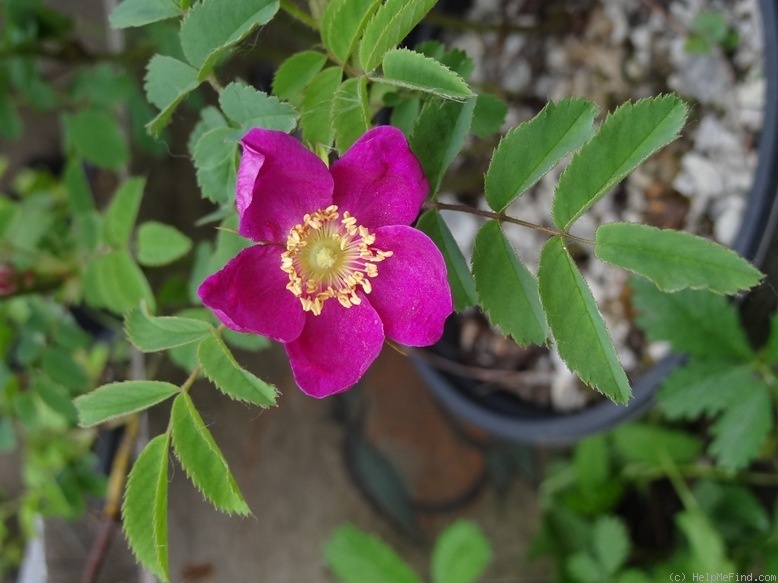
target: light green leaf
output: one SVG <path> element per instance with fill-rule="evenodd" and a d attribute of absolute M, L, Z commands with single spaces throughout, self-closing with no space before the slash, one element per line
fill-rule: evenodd
<path fill-rule="evenodd" d="M 613 516 L 600 516 L 594 524 L 592 535 L 592 541 L 596 557 L 608 575 L 614 575 L 624 564 L 628 556 L 630 548 L 630 536 L 624 524 L 620 519 Z"/>
<path fill-rule="evenodd" d="M 736 308 L 725 298 L 714 293 L 700 290 L 685 290 L 670 294 L 662 292 L 651 283 L 640 278 L 631 278 L 630 284 L 634 292 L 633 302 L 638 311 L 637 323 L 645 332 L 649 340 L 668 340 L 676 352 L 687 353 L 704 358 L 719 358 L 731 362 L 748 361 L 753 358 L 753 352 L 741 326 Z"/>
<path fill-rule="evenodd" d="M 67 143 L 72 150 L 84 159 L 98 166 L 111 169 L 117 169 L 129 160 L 129 150 L 115 119 L 104 111 L 93 109 L 86 109 L 74 114 L 63 115 L 63 123 Z"/>
<path fill-rule="evenodd" d="M 327 4 L 322 15 L 321 24 L 321 31 L 322 43 L 336 58 L 345 64 L 353 52 L 364 28 L 380 4 L 381 0 L 332 0 Z"/>
<path fill-rule="evenodd" d="M 198 184 L 201 189 L 203 196 L 219 204 L 230 204 L 234 198 L 236 176 L 235 159 L 238 149 L 237 141 L 238 133 L 234 129 L 227 127 L 214 127 L 201 135 L 194 147 L 193 158 Z"/>
<path fill-rule="evenodd" d="M 250 511 L 229 469 L 228 465 L 188 394 L 182 392 L 174 401 L 171 414 L 172 440 L 176 455 L 185 471 L 194 485 L 217 509 L 229 513 L 248 515 Z"/>
<path fill-rule="evenodd" d="M 366 24 L 359 49 L 359 61 L 363 70 L 369 72 L 375 69 L 388 51 L 399 44 L 435 5 L 436 0 L 387 0 L 375 13 Z"/>
<path fill-rule="evenodd" d="M 734 565 L 726 558 L 726 547 L 723 538 L 715 529 L 701 509 L 693 507 L 679 513 L 675 519 L 677 525 L 688 540 L 692 555 L 691 567 L 697 572 L 714 573 L 728 573 L 733 571 Z"/>
<path fill-rule="evenodd" d="M 350 524 L 338 528 L 325 544 L 324 555 L 328 566 L 337 579 L 342 583 L 423 583 L 418 576 L 397 553 L 376 536 L 363 532 Z"/>
<path fill-rule="evenodd" d="M 641 423 L 631 423 L 618 427 L 612 434 L 613 444 L 617 452 L 627 461 L 661 466 L 667 459 L 678 464 L 690 463 L 696 460 L 702 449 L 701 442 L 695 437 L 683 431 Z"/>
<path fill-rule="evenodd" d="M 161 266 L 171 263 L 187 254 L 192 246 L 192 241 L 185 235 L 170 225 L 154 221 L 149 221 L 141 224 L 137 231 L 137 259 L 140 264 L 146 266 Z"/>
<path fill-rule="evenodd" d="M 622 105 L 605 120 L 597 133 L 573 158 L 560 178 L 553 201 L 552 215 L 555 225 L 566 231 L 573 222 L 652 154 L 677 138 L 686 118 L 687 109 L 681 99 L 674 95 L 666 95 L 655 98 L 648 98 Z"/>
<path fill-rule="evenodd" d="M 63 180 L 67 191 L 70 207 L 75 215 L 83 215 L 94 211 L 95 207 L 93 198 L 90 187 L 85 174 L 82 161 L 76 158 L 69 160 L 64 173 Z"/>
<path fill-rule="evenodd" d="M 555 103 L 550 101 L 537 116 L 513 129 L 503 137 L 495 150 L 485 178 L 485 195 L 491 208 L 501 211 L 533 185 L 566 156 L 579 148 L 594 135 L 594 120 L 598 112 L 595 104 L 580 98 L 569 98 Z"/>
<path fill-rule="evenodd" d="M 117 250 L 97 257 L 88 264 L 84 273 L 84 291 L 87 302 L 92 306 L 106 308 L 118 314 L 122 314 L 138 305 L 140 301 L 145 300 L 153 309 L 154 303 L 154 296 L 145 276 L 138 266 L 126 250 Z"/>
<path fill-rule="evenodd" d="M 129 340 L 140 350 L 144 352 L 153 352 L 193 343 L 205 338 L 212 331 L 212 326 L 207 322 L 194 319 L 178 317 L 157 317 L 150 314 L 146 305 L 143 303 L 126 314 L 124 323 L 125 331 Z"/>
<path fill-rule="evenodd" d="M 122 507 L 123 527 L 131 549 L 142 564 L 165 583 L 169 581 L 168 568 L 167 496 L 168 492 L 168 461 L 169 439 L 168 433 L 156 437 L 149 442 L 138 457 L 129 474 Z"/>
<path fill-rule="evenodd" d="M 281 102 L 276 98 L 268 95 L 240 82 L 233 82 L 223 89 L 219 97 L 220 106 L 226 116 L 234 122 L 247 129 L 257 127 L 290 132 L 295 128 L 297 121 L 297 112 L 290 104 Z"/>
<path fill-rule="evenodd" d="M 493 555 L 489 542 L 475 523 L 467 520 L 459 520 L 448 527 L 443 531 L 436 542 L 431 561 L 431 573 L 433 583 L 471 583 L 477 580 L 491 560 Z"/>
<path fill-rule="evenodd" d="M 610 456 L 608 446 L 604 436 L 600 434 L 587 437 L 583 439 L 576 444 L 573 456 L 573 469 L 576 481 L 582 488 L 591 489 L 600 488 L 610 478 Z"/>
<path fill-rule="evenodd" d="M 478 296 L 476 292 L 475 282 L 462 253 L 448 227 L 438 211 L 431 210 L 424 213 L 419 219 L 416 226 L 430 237 L 442 252 L 446 265 L 449 283 L 451 287 L 455 309 L 460 312 L 478 303 Z"/>
<path fill-rule="evenodd" d="M 109 22 L 112 28 L 119 29 L 131 27 L 136 27 L 178 16 L 182 13 L 179 4 L 174 0 L 124 0 L 114 8 L 109 17 Z"/>
<path fill-rule="evenodd" d="M 120 185 L 116 191 L 104 215 L 103 228 L 103 239 L 109 244 L 115 247 L 126 247 L 133 229 L 141 203 L 146 181 L 142 178 L 130 178 Z"/>
<path fill-rule="evenodd" d="M 577 373 L 584 382 L 595 388 L 617 403 L 626 404 L 631 394 L 629 382 L 619 361 L 612 341 L 591 292 L 560 237 L 556 236 L 549 239 L 542 249 L 538 271 L 539 289 L 543 307 L 560 356 L 571 370 Z"/>
<path fill-rule="evenodd" d="M 307 87 L 301 103 L 301 118 L 300 122 L 303 132 L 303 139 L 310 144 L 318 143 L 327 146 L 332 143 L 333 135 L 330 117 L 333 97 L 340 86 L 343 71 L 337 67 L 329 67 L 318 73 Z"/>
<path fill-rule="evenodd" d="M 413 90 L 421 91 L 445 98 L 462 101 L 474 96 L 467 83 L 459 75 L 436 60 L 407 49 L 392 49 L 384 56 L 382 64 L 383 76 L 376 81 Z"/>
<path fill-rule="evenodd" d="M 278 68 L 273 79 L 272 90 L 277 97 L 288 101 L 298 107 L 302 100 L 303 89 L 314 79 L 324 66 L 327 60 L 326 55 L 316 51 L 305 51 L 294 54 L 284 61 Z"/>
<path fill-rule="evenodd" d="M 151 121 L 146 126 L 151 134 L 158 136 L 160 132 L 168 123 L 173 112 L 180 102 L 192 91 L 197 88 L 200 82 L 197 76 L 197 70 L 186 64 L 172 57 L 160 55 L 155 55 L 149 62 L 144 82 L 144 88 L 149 102 L 162 111 Z"/>
<path fill-rule="evenodd" d="M 498 326 L 503 333 L 512 337 L 519 344 L 545 344 L 548 332 L 535 278 L 518 258 L 510 243 L 503 234 L 499 222 L 492 220 L 485 223 L 480 229 L 476 237 L 473 252 L 472 267 L 478 294 L 492 324 Z"/>
<path fill-rule="evenodd" d="M 472 125 L 472 133 L 480 137 L 486 137 L 499 132 L 505 120 L 508 109 L 506 102 L 499 98 L 490 94 L 479 94 L 477 97 Z"/>
<path fill-rule="evenodd" d="M 730 404 L 711 428 L 711 432 L 714 436 L 708 451 L 713 455 L 720 466 L 726 469 L 734 471 L 744 468 L 757 457 L 758 453 L 774 424 L 773 419 L 774 414 L 770 387 L 760 380 L 753 380 L 749 384 L 739 387 L 737 399 Z"/>
<path fill-rule="evenodd" d="M 336 147 L 341 154 L 347 150 L 350 146 L 370 128 L 370 118 L 367 95 L 367 81 L 364 77 L 348 79 L 340 86 L 334 96 L 332 103 L 331 119 L 334 132 Z"/>
<path fill-rule="evenodd" d="M 409 145 L 420 161 L 429 184 L 431 195 L 436 195 L 446 171 L 463 146 L 469 131 L 475 105 L 475 99 L 469 99 L 463 103 L 438 100 L 430 100 L 425 104 L 415 122 L 409 141 Z"/>
<path fill-rule="evenodd" d="M 207 106 L 200 111 L 200 118 L 188 138 L 187 143 L 187 148 L 191 156 L 194 157 L 196 147 L 200 139 L 209 131 L 218 128 L 228 128 L 229 124 L 217 107 L 211 106 Z"/>
<path fill-rule="evenodd" d="M 86 391 L 89 383 L 89 379 L 86 372 L 82 366 L 76 362 L 68 350 L 58 347 L 47 347 L 41 362 L 41 370 L 52 380 L 68 389 L 73 393 L 77 394 Z"/>
<path fill-rule="evenodd" d="M 225 50 L 243 39 L 256 27 L 268 23 L 279 9 L 279 0 L 203 0 L 191 8 L 182 23 L 180 35 L 181 45 L 188 61 L 199 71 L 197 80 L 202 81 L 209 75 L 216 61 Z"/>
<path fill-rule="evenodd" d="M 646 225 L 630 223 L 611 223 L 600 226 L 596 232 L 595 255 L 603 261 L 646 277 L 664 291 L 673 292 L 688 288 L 695 289 L 704 289 L 723 294 L 731 294 L 753 287 L 764 275 L 732 250 L 701 237 L 670 229 L 660 229 Z"/>
<path fill-rule="evenodd" d="M 123 381 L 106 384 L 85 395 L 79 396 L 74 402 L 79 414 L 79 424 L 83 427 L 89 427 L 125 415 L 144 410 L 163 401 L 179 392 L 179 387 L 168 382 L 154 381 Z"/>
<path fill-rule="evenodd" d="M 258 405 L 264 407 L 275 405 L 277 391 L 273 386 L 263 381 L 241 367 L 235 360 L 229 349 L 218 336 L 212 334 L 198 346 L 197 357 L 207 378 L 211 380 L 217 388 L 229 397 Z"/>

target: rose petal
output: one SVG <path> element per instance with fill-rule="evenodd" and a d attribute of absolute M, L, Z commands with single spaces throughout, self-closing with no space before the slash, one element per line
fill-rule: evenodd
<path fill-rule="evenodd" d="M 344 308 L 335 299 L 327 300 L 319 317 L 308 312 L 304 329 L 297 340 L 285 345 L 295 379 L 301 390 L 310 396 L 321 398 L 346 390 L 356 383 L 379 354 L 384 340 L 383 328 L 378 315 L 365 298 L 360 305 Z"/>
<path fill-rule="evenodd" d="M 378 276 L 371 280 L 373 288 L 369 298 L 382 320 L 387 337 L 399 343 L 411 346 L 426 346 L 437 342 L 442 335 L 444 322 L 453 310 L 453 303 L 444 260 L 437 246 L 422 232 L 408 226 L 388 226 L 377 229 L 375 247 L 382 250 L 393 252 L 392 256 L 377 264 Z"/>
<path fill-rule="evenodd" d="M 208 277 L 200 286 L 198 294 L 205 305 L 213 310 L 222 322 L 233 330 L 260 334 L 282 342 L 288 342 L 298 338 L 303 328 L 305 317 L 300 301 L 285 287 L 289 281 L 287 274 L 280 269 L 281 261 L 280 255 L 284 248 L 276 245 L 254 245 L 243 250 L 220 271 Z"/>
<path fill-rule="evenodd" d="M 340 209 L 349 211 L 361 225 L 374 229 L 380 226 L 397 224 L 408 225 L 415 220 L 428 192 L 428 184 L 418 160 L 411 151 L 405 138 L 401 131 L 390 126 L 380 126 L 367 132 L 337 161 L 332 166 L 331 171 L 335 183 L 334 202 Z"/>
<path fill-rule="evenodd" d="M 252 128 L 242 139 L 243 151 L 237 176 L 237 194 L 236 203 L 240 219 L 238 232 L 242 235 L 255 241 L 269 241 L 285 243 L 290 229 L 297 224 L 301 223 L 304 215 L 332 205 L 333 180 L 326 165 L 295 138 L 279 131 Z"/>

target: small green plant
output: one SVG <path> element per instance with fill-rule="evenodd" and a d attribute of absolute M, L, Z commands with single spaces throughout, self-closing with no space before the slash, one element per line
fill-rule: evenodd
<path fill-rule="evenodd" d="M 379 538 L 347 524 L 337 529 L 325 545 L 324 555 L 330 569 L 340 583 L 422 583 L 425 579 L 420 576 L 390 547 Z M 439 536 L 433 548 L 428 579 L 432 583 L 474 583 L 482 575 L 492 558 L 491 546 L 477 525 L 473 521 L 461 520 L 448 526 Z"/>
<path fill-rule="evenodd" d="M 694 19 L 684 47 L 689 53 L 708 54 L 714 47 L 719 46 L 726 51 L 732 51 L 737 47 L 739 40 L 738 33 L 729 26 L 724 15 L 720 12 L 704 11 L 696 15 Z"/>

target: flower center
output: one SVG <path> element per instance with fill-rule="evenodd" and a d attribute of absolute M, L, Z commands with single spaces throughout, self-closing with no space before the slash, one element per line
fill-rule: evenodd
<path fill-rule="evenodd" d="M 304 310 L 319 315 L 327 298 L 336 298 L 340 304 L 347 308 L 362 303 L 356 291 L 360 289 L 367 295 L 371 292 L 372 286 L 368 278 L 376 278 L 378 271 L 376 264 L 391 256 L 392 251 L 382 251 L 374 248 L 375 236 L 365 227 L 357 224 L 357 220 L 345 211 L 341 219 L 336 205 L 332 205 L 304 216 L 303 223 L 295 226 L 289 232 L 285 251 L 282 255 L 281 269 L 290 276 L 286 287 L 299 298 Z"/>

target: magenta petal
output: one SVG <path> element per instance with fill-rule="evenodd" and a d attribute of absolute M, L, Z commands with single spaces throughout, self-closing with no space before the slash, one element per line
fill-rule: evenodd
<path fill-rule="evenodd" d="M 305 317 L 300 301 L 285 287 L 289 281 L 288 275 L 280 269 L 282 247 L 274 245 L 263 246 L 255 245 L 243 250 L 220 271 L 210 276 L 201 284 L 198 293 L 204 305 L 212 309 L 222 322 L 230 328 L 239 331 L 260 334 L 282 342 L 288 342 L 298 338 L 303 328 Z"/>
<path fill-rule="evenodd" d="M 331 171 L 335 183 L 334 202 L 340 209 L 349 211 L 361 225 L 374 229 L 380 226 L 397 224 L 408 225 L 415 220 L 428 192 L 428 184 L 418 160 L 412 152 L 402 132 L 390 126 L 380 126 L 367 132 L 337 161 L 332 166 Z"/>
<path fill-rule="evenodd" d="M 454 309 L 444 260 L 437 246 L 422 232 L 408 226 L 388 226 L 377 229 L 375 247 L 382 250 L 392 251 L 393 255 L 378 264 L 378 276 L 371 280 L 373 289 L 369 297 L 371 303 L 381 317 L 387 337 L 399 343 L 411 346 L 426 346 L 437 342 L 442 335 L 444 322 Z"/>
<path fill-rule="evenodd" d="M 334 300 L 327 300 L 319 317 L 308 312 L 304 329 L 298 339 L 285 345 L 295 379 L 301 390 L 312 397 L 321 398 L 346 390 L 356 383 L 379 354 L 384 340 L 382 324 L 376 312 L 367 300 L 356 306 L 345 308 Z"/>
<path fill-rule="evenodd" d="M 279 131 L 260 129 L 251 129 L 242 140 L 243 151 L 237 176 L 237 194 L 236 203 L 240 219 L 239 234 L 256 241 L 269 241 L 285 243 L 290 229 L 297 224 L 301 223 L 304 215 L 326 207 L 332 204 L 333 180 L 326 165 L 295 138 Z"/>

